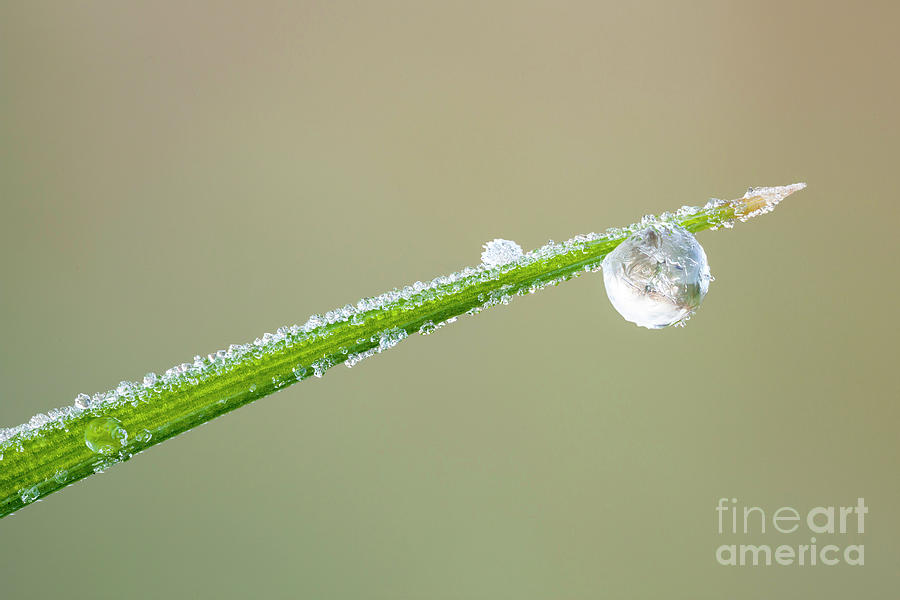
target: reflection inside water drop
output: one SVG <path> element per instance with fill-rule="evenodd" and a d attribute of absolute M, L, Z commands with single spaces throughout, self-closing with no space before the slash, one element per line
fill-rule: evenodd
<path fill-rule="evenodd" d="M 106 455 L 112 454 L 118 451 L 127 441 L 128 433 L 119 420 L 109 416 L 92 419 L 85 428 L 85 443 L 95 453 Z"/>
<path fill-rule="evenodd" d="M 706 295 L 711 277 L 706 255 L 703 249 L 690 232 L 677 225 L 665 223 L 656 223 L 634 234 L 607 255 L 602 264 L 604 280 L 608 297 L 615 308 L 626 320 L 646 328 L 657 329 L 685 322 L 699 306 Z"/>

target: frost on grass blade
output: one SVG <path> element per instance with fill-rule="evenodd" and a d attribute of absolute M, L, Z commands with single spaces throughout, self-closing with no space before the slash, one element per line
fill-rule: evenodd
<path fill-rule="evenodd" d="M 525 295 L 588 271 L 598 271 L 604 254 L 581 261 L 579 255 L 596 246 L 613 248 L 630 235 L 657 223 L 684 223 L 693 231 L 732 225 L 735 219 L 742 221 L 769 212 L 787 196 L 806 187 L 805 182 L 785 186 L 750 188 L 742 198 L 734 201 L 712 200 L 702 207 L 685 206 L 675 212 L 645 217 L 630 227 L 609 229 L 604 232 L 580 235 L 561 243 L 551 242 L 525 254 L 514 241 L 498 239 L 485 243 L 482 264 L 425 282 L 421 281 L 311 317 L 304 324 L 281 327 L 246 344 L 235 344 L 204 357 L 197 355 L 191 361 L 175 365 L 159 376 L 150 372 L 139 382 L 122 381 L 115 389 L 91 396 L 79 393 L 72 405 L 38 414 L 22 425 L 0 430 L 0 445 L 16 444 L 16 440 L 25 440 L 46 429 L 64 429 L 67 423 L 88 413 L 94 416 L 127 403 L 136 406 L 151 404 L 163 394 L 198 385 L 250 363 L 262 361 L 268 356 L 319 342 L 333 334 L 336 326 L 347 325 L 364 328 L 391 311 L 410 313 L 477 288 L 477 301 L 458 313 L 474 314 L 490 306 L 507 303 L 512 297 Z M 321 356 L 305 365 L 294 365 L 288 370 L 298 381 L 313 375 L 321 376 L 327 368 L 348 360 L 356 362 L 369 350 L 382 351 L 394 346 L 389 335 L 384 342 L 381 336 L 398 327 L 392 324 L 382 330 L 376 327 L 361 345 L 369 345 L 355 352 L 348 350 L 341 356 Z M 428 334 L 456 320 L 458 314 L 436 318 L 422 318 L 415 326 L 402 329 L 405 334 L 417 332 Z M 573 255 L 572 270 L 560 269 L 558 274 L 540 272 L 539 265 L 569 255 Z M 531 280 L 506 283 L 501 282 L 522 271 L 534 271 Z"/>
<path fill-rule="evenodd" d="M 713 210 L 724 207 L 733 207 L 732 214 L 728 216 L 723 214 L 717 222 L 711 223 L 711 229 L 715 230 L 720 227 L 733 228 L 735 221 L 745 222 L 752 218 L 771 212 L 780 202 L 790 195 L 807 187 L 805 183 L 802 182 L 784 186 L 764 187 L 750 187 L 741 199 L 728 201 L 713 199 L 705 206 L 703 210 Z"/>
<path fill-rule="evenodd" d="M 734 219 L 742 221 L 769 212 L 787 196 L 806 187 L 805 182 L 784 186 L 750 188 L 741 199 L 732 201 L 712 200 L 702 207 L 689 206 L 658 216 L 646 216 L 633 226 L 580 235 L 560 244 L 552 242 L 526 253 L 515 242 L 498 238 L 485 243 L 481 264 L 425 282 L 421 281 L 311 317 L 303 324 L 282 327 L 247 344 L 234 344 L 225 349 L 175 365 L 160 375 L 150 372 L 139 382 L 123 381 L 113 390 L 92 395 L 79 394 L 72 405 L 38 414 L 22 425 L 0 430 L 0 446 L 21 442 L 46 429 L 65 429 L 67 423 L 88 414 L 96 416 L 127 403 L 136 406 L 151 404 L 163 394 L 198 385 L 249 363 L 262 361 L 268 356 L 321 341 L 333 334 L 335 326 L 346 324 L 361 328 L 376 321 L 388 311 L 414 312 L 428 305 L 438 305 L 444 300 L 478 287 L 477 301 L 457 314 L 474 314 L 490 306 L 508 303 L 512 297 L 530 293 L 588 271 L 599 270 L 603 255 L 578 262 L 579 254 L 593 247 L 610 245 L 609 250 L 633 233 L 657 223 L 684 223 L 692 230 L 732 226 Z M 397 327 L 392 325 L 382 330 L 376 328 L 367 338 L 371 343 L 355 352 L 348 349 L 342 356 L 319 357 L 305 365 L 294 365 L 287 371 L 299 381 L 313 375 L 321 376 L 331 366 L 348 360 L 354 364 L 362 358 L 392 348 L 391 337 L 382 342 L 382 334 Z M 413 327 L 403 329 L 405 334 L 417 332 L 428 334 L 456 320 L 457 315 L 448 315 L 443 318 L 424 318 Z M 575 267 L 568 272 L 561 268 L 557 276 L 543 277 L 536 266 L 573 254 Z M 536 271 L 532 280 L 513 284 L 499 283 L 517 271 Z"/>
<path fill-rule="evenodd" d="M 735 201 L 713 201 L 702 207 L 687 207 L 655 217 L 649 216 L 631 226 L 577 236 L 563 243 L 550 243 L 524 254 L 516 243 L 497 239 L 485 245 L 484 263 L 425 282 L 421 281 L 314 316 L 301 325 L 283 326 L 248 343 L 235 345 L 173 366 L 160 375 L 149 373 L 138 382 L 123 381 L 107 392 L 78 395 L 71 405 L 38 414 L 22 425 L 0 430 L 0 517 L 10 514 L 35 498 L 44 496 L 86 476 L 103 470 L 149 447 L 297 381 L 323 376 L 329 368 L 345 362 L 348 366 L 393 347 L 415 332 L 429 334 L 456 321 L 461 314 L 472 314 L 586 273 L 598 271 L 604 257 L 632 234 L 656 223 L 673 223 L 693 232 L 723 226 L 767 212 L 787 195 L 805 186 L 798 184 L 776 188 L 756 188 Z M 88 429 L 89 423 L 110 417 L 116 423 L 101 420 L 97 439 Z M 110 450 L 110 454 L 94 452 L 91 446 Z M 106 432 L 111 432 L 112 442 L 104 445 Z"/>
<path fill-rule="evenodd" d="M 742 199 L 747 204 L 747 208 L 738 215 L 738 219 L 742 222 L 745 222 L 751 218 L 765 214 L 772 211 L 778 204 L 788 196 L 796 192 L 806 188 L 806 183 L 801 182 L 790 185 L 784 186 L 749 188 Z"/>
<path fill-rule="evenodd" d="M 566 278 L 530 282 L 526 285 L 498 287 L 491 285 L 517 269 L 524 269 L 581 249 L 591 243 L 610 238 L 607 234 L 587 234 L 562 243 L 550 243 L 526 254 L 513 242 L 493 244 L 488 262 L 425 282 L 419 282 L 324 313 L 313 315 L 303 324 L 281 327 L 274 333 L 266 333 L 250 343 L 232 345 L 228 348 L 175 365 L 160 375 L 149 373 L 139 382 L 122 381 L 114 389 L 91 396 L 79 393 L 72 405 L 34 416 L 28 423 L 0 431 L 0 445 L 26 440 L 50 428 L 65 429 L 69 422 L 88 416 L 95 417 L 128 404 L 136 407 L 150 405 L 169 393 L 198 386 L 253 362 L 262 363 L 269 357 L 291 349 L 311 346 L 332 336 L 339 326 L 363 328 L 375 324 L 386 312 L 413 313 L 478 287 L 488 288 L 476 296 L 477 301 L 459 313 L 473 312 L 500 303 L 507 303 L 512 296 L 530 293 Z M 455 314 L 438 319 L 424 318 L 413 327 L 403 328 L 392 325 L 383 329 L 376 327 L 373 334 L 354 341 L 365 347 L 357 351 L 346 350 L 343 356 L 319 356 L 305 365 L 295 365 L 289 370 L 297 381 L 311 376 L 321 377 L 327 369 L 341 362 L 356 364 L 361 359 L 390 349 L 413 332 L 430 333 L 457 320 Z M 616 236 L 626 230 L 614 230 Z"/>

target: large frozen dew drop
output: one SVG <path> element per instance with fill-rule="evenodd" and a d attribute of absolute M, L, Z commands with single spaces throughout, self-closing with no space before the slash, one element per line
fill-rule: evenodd
<path fill-rule="evenodd" d="M 495 267 L 504 265 L 519 260 L 523 255 L 523 251 L 520 245 L 513 241 L 498 238 L 487 242 L 483 246 L 484 250 L 481 255 L 482 263 L 489 267 Z"/>
<path fill-rule="evenodd" d="M 708 290 L 711 275 L 705 252 L 690 232 L 677 225 L 666 223 L 656 223 L 635 233 L 605 257 L 602 266 L 607 295 L 615 308 L 625 319 L 642 327 L 657 329 L 676 324 L 683 324 L 700 305 Z"/>
<path fill-rule="evenodd" d="M 85 429 L 85 443 L 92 451 L 99 454 L 108 455 L 113 454 L 119 450 L 127 441 L 128 434 L 121 422 L 112 417 L 100 417 L 91 420 L 87 425 Z"/>

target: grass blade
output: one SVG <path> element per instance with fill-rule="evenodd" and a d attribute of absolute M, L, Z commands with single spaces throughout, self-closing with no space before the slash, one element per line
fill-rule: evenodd
<path fill-rule="evenodd" d="M 0 518 L 72 483 L 128 459 L 147 448 L 298 381 L 323 374 L 331 367 L 343 363 L 350 366 L 369 356 L 387 350 L 414 333 L 427 334 L 465 314 L 471 314 L 600 268 L 603 258 L 634 231 L 656 220 L 675 222 L 692 232 L 726 227 L 772 210 L 784 197 L 804 187 L 805 183 L 790 186 L 750 189 L 741 200 L 711 201 L 703 207 L 687 207 L 655 217 L 647 217 L 632 226 L 579 236 L 562 243 L 546 245 L 526 254 L 515 262 L 499 266 L 482 265 L 397 290 L 310 318 L 305 325 L 280 328 L 276 333 L 174 367 L 161 376 L 147 376 L 143 382 L 123 382 L 115 390 L 89 398 L 80 395 L 77 404 L 34 416 L 28 423 L 0 431 Z M 85 442 L 86 429 L 92 423 L 92 431 L 99 425 L 119 423 L 121 436 L 110 438 L 113 450 L 107 454 L 95 452 Z"/>

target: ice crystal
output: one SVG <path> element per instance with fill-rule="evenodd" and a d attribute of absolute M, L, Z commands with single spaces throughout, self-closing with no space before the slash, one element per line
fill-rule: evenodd
<path fill-rule="evenodd" d="M 483 246 L 484 250 L 481 255 L 482 264 L 491 267 L 499 266 L 511 263 L 520 259 L 523 255 L 523 251 L 520 245 L 513 241 L 498 238 L 487 242 Z"/>

